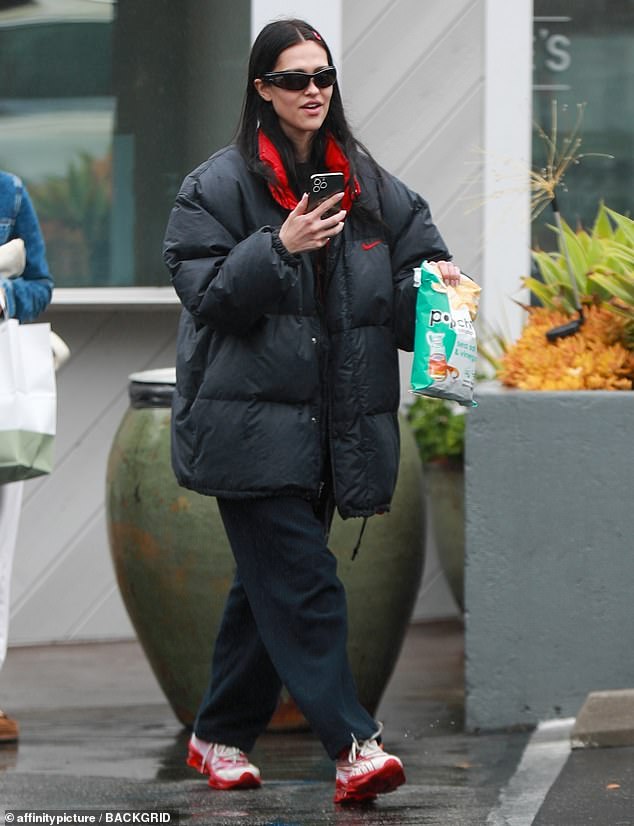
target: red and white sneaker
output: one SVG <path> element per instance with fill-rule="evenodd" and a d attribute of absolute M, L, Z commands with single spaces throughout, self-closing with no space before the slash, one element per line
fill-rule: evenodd
<path fill-rule="evenodd" d="M 197 769 L 200 773 L 209 775 L 208 785 L 213 788 L 222 790 L 256 788 L 261 786 L 260 772 L 258 768 L 249 762 L 247 756 L 236 747 L 203 741 L 192 734 L 188 747 L 187 765 Z"/>
<path fill-rule="evenodd" d="M 385 752 L 377 740 L 381 733 L 383 727 L 381 723 L 379 730 L 369 739 L 360 743 L 352 736 L 353 743 L 347 755 L 342 757 L 336 761 L 336 786 L 334 803 L 346 803 L 373 800 L 379 794 L 391 792 L 406 781 L 402 763 L 398 757 Z"/>

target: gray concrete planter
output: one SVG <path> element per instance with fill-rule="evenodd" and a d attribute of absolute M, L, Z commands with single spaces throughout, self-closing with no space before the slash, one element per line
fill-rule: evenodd
<path fill-rule="evenodd" d="M 534 724 L 542 719 L 575 716 L 589 691 L 634 687 L 631 635 L 634 619 L 634 392 L 536 392 L 512 391 L 492 385 L 479 388 L 479 405 L 468 417 L 465 470 L 466 520 L 465 600 L 466 604 L 466 724 L 472 730 Z"/>

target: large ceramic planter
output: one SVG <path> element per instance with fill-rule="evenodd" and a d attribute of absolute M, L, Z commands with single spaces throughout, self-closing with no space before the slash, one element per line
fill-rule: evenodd
<path fill-rule="evenodd" d="M 634 624 L 634 512 L 633 501 L 634 455 L 634 393 L 625 391 L 523 392 L 493 386 L 478 388 L 479 407 L 470 412 L 467 424 L 465 476 L 466 490 L 466 563 L 465 574 L 466 629 L 466 704 L 468 729 L 531 725 L 548 718 L 575 716 L 590 691 L 634 687 L 634 666 L 630 630 Z"/>
<path fill-rule="evenodd" d="M 141 643 L 160 684 L 179 721 L 190 726 L 208 679 L 212 648 L 235 567 L 215 501 L 178 487 L 170 466 L 170 405 L 173 388 L 173 370 L 136 374 L 130 384 L 131 404 L 121 423 L 110 452 L 107 476 L 107 521 L 112 556 L 122 597 Z M 395 665 L 420 585 L 423 561 L 424 511 L 420 462 L 414 440 L 406 424 L 402 426 L 401 471 L 391 513 L 369 520 L 357 560 L 350 559 L 362 522 L 335 518 L 329 545 L 338 558 L 338 571 L 348 593 L 349 619 L 349 654 L 361 701 L 372 714 L 376 708 Z M 286 702 L 271 723 L 276 728 L 295 727 L 301 723 L 293 704 Z"/>
<path fill-rule="evenodd" d="M 464 607 L 464 473 L 462 460 L 429 462 L 424 464 L 424 476 L 428 499 L 428 513 L 432 524 L 434 541 L 442 568 L 453 596 L 461 611 Z"/>

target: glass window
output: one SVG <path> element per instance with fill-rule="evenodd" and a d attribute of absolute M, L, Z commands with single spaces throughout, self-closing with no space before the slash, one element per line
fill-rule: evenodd
<path fill-rule="evenodd" d="M 632 207 L 632 183 L 634 177 L 634 5 L 631 0 L 534 0 L 534 120 L 548 132 L 551 127 L 551 107 L 553 99 L 557 101 L 559 140 L 563 140 L 574 126 L 578 104 L 585 104 L 581 130 L 581 153 L 604 153 L 615 157 L 587 157 L 569 167 L 564 179 L 564 186 L 558 189 L 558 201 L 562 215 L 571 225 L 590 224 L 595 216 L 600 199 L 618 212 L 630 212 Z M 551 249 L 556 237 L 546 227 L 552 220 L 549 207 L 533 225 L 533 243 Z M 544 145 L 534 131 L 533 160 L 535 169 L 542 166 L 546 156 Z"/>
<path fill-rule="evenodd" d="M 162 262 L 161 247 L 166 221 L 181 180 L 188 171 L 231 140 L 239 115 L 250 42 L 250 5 L 248 0 L 235 0 L 231 3 L 202 3 L 197 0 L 30 0 L 0 0 L 0 167 L 20 175 L 29 187 L 43 227 L 52 274 L 58 287 L 97 286 L 166 286 L 168 274 Z"/>

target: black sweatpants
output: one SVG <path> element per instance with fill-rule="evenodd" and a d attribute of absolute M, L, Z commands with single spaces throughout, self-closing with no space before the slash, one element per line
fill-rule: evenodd
<path fill-rule="evenodd" d="M 336 573 L 336 559 L 325 544 L 332 514 L 332 502 L 326 502 L 316 509 L 311 502 L 295 496 L 244 500 L 218 499 L 218 505 L 237 565 L 237 573 L 227 601 L 213 656 L 211 680 L 197 715 L 194 731 L 203 740 L 236 746 L 247 753 L 273 716 L 283 683 L 333 759 L 350 744 L 353 733 L 359 741 L 371 737 L 379 726 L 359 703 L 347 656 L 347 609 L 345 591 Z"/>

